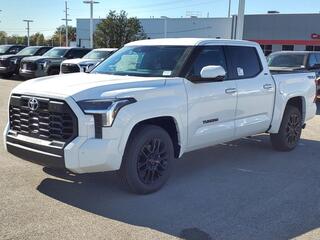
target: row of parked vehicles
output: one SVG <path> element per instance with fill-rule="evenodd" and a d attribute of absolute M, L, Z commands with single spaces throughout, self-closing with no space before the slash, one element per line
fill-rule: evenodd
<path fill-rule="evenodd" d="M 261 133 L 269 133 L 272 145 L 276 150 L 291 151 L 298 145 L 302 131 L 308 121 L 316 115 L 316 70 L 310 67 L 310 71 L 293 70 L 283 65 L 275 71 L 270 69 L 260 46 L 255 42 L 215 39 L 153 39 L 129 43 L 96 66 L 90 73 L 62 74 L 23 82 L 12 91 L 9 101 L 9 120 L 3 135 L 7 151 L 24 159 L 47 166 L 65 168 L 74 173 L 89 173 L 111 171 L 119 171 L 122 180 L 131 191 L 141 194 L 146 194 L 159 190 L 167 181 L 172 171 L 174 158 L 179 158 L 185 153 L 210 146 Z M 64 56 L 72 49 L 56 48 L 47 52 L 45 58 L 35 57 L 32 62 L 45 69 L 59 56 Z M 269 65 L 286 57 L 275 56 L 269 59 Z"/>
<path fill-rule="evenodd" d="M 86 72 L 118 50 L 113 48 L 108 48 L 92 49 L 72 47 L 54 47 L 54 48 L 46 46 L 33 46 L 27 47 L 19 45 L 2 45 L 0 48 L 0 76 L 8 78 L 15 74 L 27 79 L 62 73 L 82 72 Z"/>

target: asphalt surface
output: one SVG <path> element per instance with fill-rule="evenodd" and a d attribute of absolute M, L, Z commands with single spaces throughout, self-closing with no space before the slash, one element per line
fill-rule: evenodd
<path fill-rule="evenodd" d="M 272 149 L 267 135 L 257 136 L 191 153 L 176 161 L 173 175 L 166 186 L 160 191 L 151 195 L 139 196 L 128 193 L 121 185 L 115 173 L 105 173 L 86 175 L 76 175 L 66 172 L 49 169 L 24 161 L 6 153 L 0 140 L 0 239 L 125 239 L 169 239 L 180 238 L 190 240 L 209 240 L 294 239 L 320 239 L 320 110 L 317 117 L 309 122 L 303 133 L 302 141 L 297 149 L 289 153 L 280 153 Z M 20 82 L 0 79 L 0 130 L 4 128 L 7 116 L 7 100 L 10 90 Z"/>

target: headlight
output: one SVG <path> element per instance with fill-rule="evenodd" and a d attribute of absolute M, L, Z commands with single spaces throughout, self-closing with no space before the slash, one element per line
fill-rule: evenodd
<path fill-rule="evenodd" d="M 48 64 L 52 63 L 48 60 L 46 61 L 39 62 L 40 65 L 43 69 L 47 67 L 48 65 Z"/>
<path fill-rule="evenodd" d="M 18 63 L 18 59 L 16 58 L 12 59 L 11 58 L 10 62 L 16 65 Z"/>
<path fill-rule="evenodd" d="M 120 99 L 106 99 L 86 100 L 78 102 L 79 107 L 80 107 L 85 114 L 88 114 L 101 117 L 102 126 L 107 127 L 111 127 L 120 109 L 127 105 L 137 102 L 134 98 L 124 98 Z"/>

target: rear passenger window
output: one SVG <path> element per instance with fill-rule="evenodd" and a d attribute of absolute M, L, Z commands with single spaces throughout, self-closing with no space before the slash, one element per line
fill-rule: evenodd
<path fill-rule="evenodd" d="M 201 73 L 202 68 L 211 65 L 215 65 L 222 66 L 227 72 L 225 58 L 223 50 L 223 48 L 219 46 L 206 46 L 204 47 L 199 47 L 196 52 L 194 56 L 193 55 L 194 60 L 187 75 L 188 75 L 188 79 L 192 81 L 200 80 L 201 78 L 200 71 Z"/>
<path fill-rule="evenodd" d="M 252 78 L 258 75 L 262 70 L 260 59 L 255 47 L 237 46 L 227 46 L 226 48 L 226 52 L 228 64 L 229 76 L 231 79 L 235 79 Z"/>

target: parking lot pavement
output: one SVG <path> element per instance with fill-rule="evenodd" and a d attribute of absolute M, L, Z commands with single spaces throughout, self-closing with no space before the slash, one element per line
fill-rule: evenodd
<path fill-rule="evenodd" d="M 104 173 L 85 175 L 75 175 L 67 172 L 48 169 L 22 160 L 5 153 L 1 139 L 0 147 L 0 239 L 140 239 L 171 239 L 175 238 L 207 240 L 224 239 L 248 240 L 253 239 L 320 239 L 320 110 L 317 117 L 309 122 L 303 133 L 302 141 L 297 149 L 289 153 L 280 153 L 272 149 L 267 135 L 261 135 L 191 153 L 176 161 L 172 178 L 162 190 L 152 195 L 139 196 L 128 193 L 122 188 L 115 173 Z M 0 130 L 5 127 L 7 112 L 7 100 L 10 90 L 20 82 L 11 80 L 0 80 Z"/>

